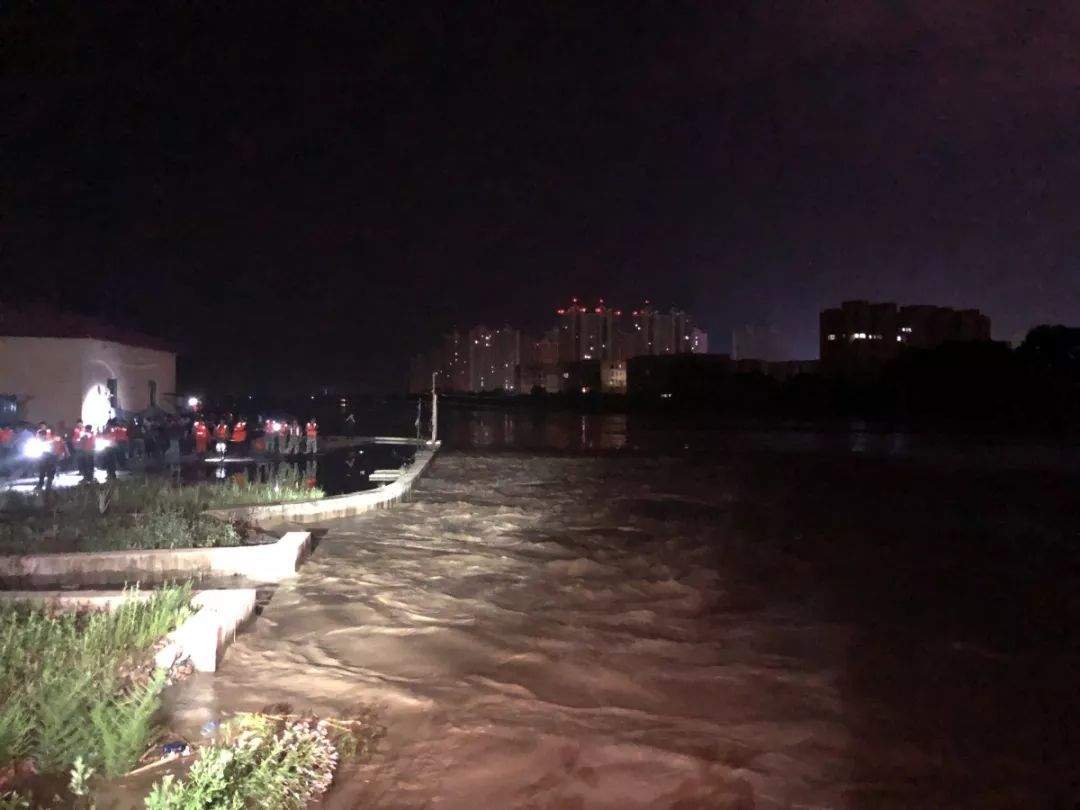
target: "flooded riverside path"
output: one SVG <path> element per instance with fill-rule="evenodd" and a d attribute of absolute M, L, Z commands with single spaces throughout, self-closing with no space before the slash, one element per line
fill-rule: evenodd
<path fill-rule="evenodd" d="M 279 701 L 325 713 L 346 713 L 359 704 L 377 706 L 388 731 L 373 761 L 344 769 L 326 800 L 329 807 L 426 808 L 698 808 L 1051 806 L 1069 797 L 1069 721 L 1075 708 L 1075 654 L 1052 633 L 1025 646 L 1015 637 L 1029 632 L 993 615 L 1000 612 L 1035 620 L 1019 592 L 1007 608 L 987 604 L 958 573 L 944 586 L 936 569 L 914 570 L 925 546 L 897 553 L 894 542 L 914 529 L 897 521 L 901 511 L 921 521 L 920 502 L 942 488 L 932 475 L 925 491 L 907 484 L 927 478 L 925 470 L 767 453 L 755 456 L 509 453 L 464 451 L 441 454 L 408 502 L 390 510 L 333 522 L 296 580 L 282 586 L 251 630 L 237 639 L 216 676 L 196 676 L 169 695 L 175 723 L 192 730 L 221 711 L 259 708 Z M 942 517 L 941 530 L 960 546 L 957 515 Z"/>

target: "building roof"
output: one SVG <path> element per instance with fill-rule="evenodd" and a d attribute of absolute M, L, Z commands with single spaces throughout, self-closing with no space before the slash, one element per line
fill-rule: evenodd
<path fill-rule="evenodd" d="M 49 307 L 40 305 L 25 305 L 16 307 L 0 303 L 0 336 L 81 339 L 95 339 L 172 353 L 178 353 L 178 347 L 169 341 L 113 325 L 99 319 L 72 313 L 60 312 Z"/>

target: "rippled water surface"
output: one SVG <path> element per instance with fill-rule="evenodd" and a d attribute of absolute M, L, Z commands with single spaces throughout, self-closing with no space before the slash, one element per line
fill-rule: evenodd
<path fill-rule="evenodd" d="M 219 674 L 194 678 L 169 695 L 176 724 L 193 730 L 222 710 L 255 709 L 279 701 L 336 714 L 365 703 L 380 707 L 388 733 L 375 760 L 344 772 L 327 800 L 331 807 L 420 808 L 624 808 L 1030 806 L 1066 795 L 1068 683 L 1076 657 L 1045 639 L 1033 652 L 981 630 L 983 596 L 940 607 L 938 573 L 911 572 L 888 557 L 892 541 L 909 530 L 883 515 L 891 499 L 897 515 L 920 511 L 911 487 L 876 468 L 835 469 L 812 460 L 695 458 L 614 453 L 586 456 L 458 451 L 441 454 L 410 500 L 393 509 L 333 522 L 297 579 L 280 587 L 261 617 L 230 649 Z M 862 552 L 803 552 L 816 537 L 824 550 L 848 543 Z M 848 585 L 823 586 L 835 570 Z M 926 557 L 922 546 L 903 559 Z"/>

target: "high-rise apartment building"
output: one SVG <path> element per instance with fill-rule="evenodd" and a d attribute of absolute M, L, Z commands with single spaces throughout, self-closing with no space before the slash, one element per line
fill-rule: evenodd
<path fill-rule="evenodd" d="M 845 301 L 840 307 L 824 310 L 820 316 L 820 353 L 822 367 L 828 371 L 841 373 L 871 371 L 897 356 L 904 347 L 929 349 L 950 342 L 987 341 L 991 339 L 990 319 L 975 309 L 960 310 L 928 305 L 899 306 L 891 302 Z"/>
<path fill-rule="evenodd" d="M 615 323 L 622 315 L 621 311 L 606 306 L 602 300 L 594 307 L 587 307 L 576 299 L 572 299 L 568 307 L 557 309 L 559 337 L 559 361 L 565 363 L 592 360 L 610 360 L 615 350 Z"/>
<path fill-rule="evenodd" d="M 705 354 L 708 350 L 708 335 L 696 326 L 690 314 L 675 309 L 665 312 L 657 311 L 649 304 L 625 317 L 621 310 L 607 306 L 602 299 L 592 307 L 572 298 L 570 305 L 557 310 L 557 325 L 538 339 L 523 339 L 519 331 L 509 326 L 493 330 L 477 325 L 466 334 L 456 331 L 446 334 L 441 345 L 427 355 L 415 358 L 410 369 L 410 389 L 413 393 L 429 389 L 431 372 L 438 372 L 438 386 L 446 391 L 473 392 L 500 390 L 506 392 L 527 393 L 537 387 L 549 391 L 565 389 L 568 376 L 563 373 L 570 364 L 594 364 L 592 374 L 604 390 L 625 391 L 627 359 L 642 355 Z"/>
<path fill-rule="evenodd" d="M 506 392 L 516 392 L 518 385 L 518 369 L 521 359 L 521 340 L 519 331 L 507 326 L 492 331 L 480 325 L 470 330 L 468 338 L 469 386 L 466 390 L 476 392 L 499 390 Z"/>

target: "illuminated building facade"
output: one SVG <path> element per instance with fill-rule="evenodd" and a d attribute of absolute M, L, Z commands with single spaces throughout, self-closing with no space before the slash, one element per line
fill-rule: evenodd
<path fill-rule="evenodd" d="M 70 427 L 77 419 L 100 428 L 108 419 L 142 412 L 151 407 L 173 412 L 176 402 L 176 353 L 169 345 L 149 337 L 120 331 L 90 319 L 49 313 L 6 310 L 0 314 L 0 395 L 17 404 L 18 417 L 32 422 L 44 421 L 54 426 L 63 420 Z"/>

